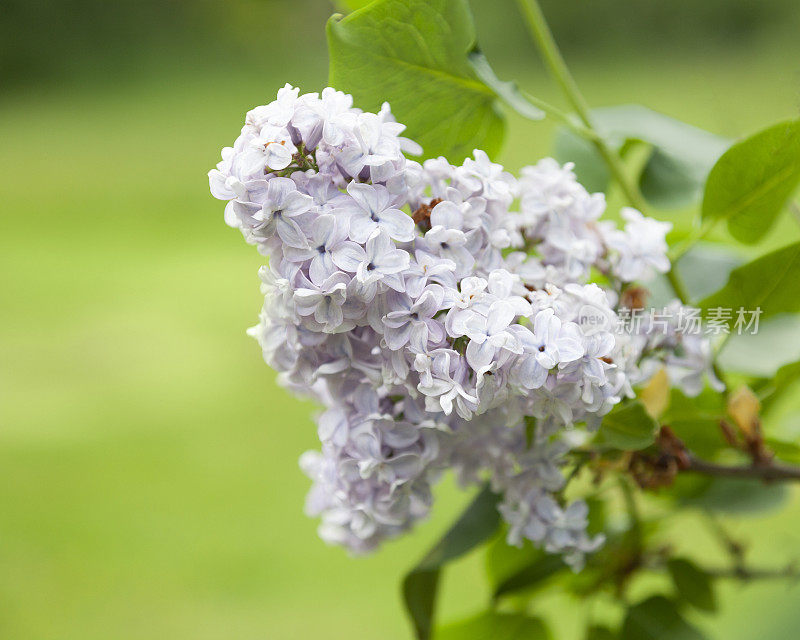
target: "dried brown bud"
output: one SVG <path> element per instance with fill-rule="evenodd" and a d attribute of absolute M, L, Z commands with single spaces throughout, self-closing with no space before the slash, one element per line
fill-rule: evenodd
<path fill-rule="evenodd" d="M 435 198 L 429 203 L 420 205 L 420 207 L 413 212 L 412 217 L 415 223 L 421 230 L 426 231 L 431 229 L 430 219 L 431 213 L 434 207 L 443 201 L 441 199 Z"/>
<path fill-rule="evenodd" d="M 620 306 L 633 310 L 644 309 L 649 295 L 649 291 L 642 287 L 629 287 L 622 293 L 620 301 Z"/>

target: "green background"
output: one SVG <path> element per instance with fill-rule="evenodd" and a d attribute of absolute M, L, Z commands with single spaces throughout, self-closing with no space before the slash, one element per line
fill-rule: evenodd
<path fill-rule="evenodd" d="M 445 479 L 431 521 L 369 558 L 353 559 L 321 542 L 301 509 L 308 482 L 297 467 L 298 455 L 316 443 L 312 405 L 298 401 L 279 388 L 245 329 L 257 321 L 259 255 L 221 221 L 223 205 L 209 196 L 206 173 L 218 160 L 219 149 L 233 141 L 248 108 L 268 101 L 286 81 L 313 92 L 325 85 L 324 21 L 332 9 L 324 1 L 75 3 L 12 1 L 0 19 L 0 427 L 0 638 L 11 640 L 338 638 L 409 638 L 399 601 L 399 579 L 469 499 Z M 738 136 L 800 112 L 800 49 L 795 36 L 799 21 L 795 1 L 747 2 L 604 2 L 544 3 L 585 94 L 594 106 L 636 101 L 720 134 Z M 724 587 L 720 617 L 696 620 L 716 638 L 795 638 L 800 590 L 777 584 Z M 550 100 L 559 100 L 523 34 L 511 2 L 475 1 L 483 47 L 502 75 L 519 77 L 527 88 Z M 800 516 L 796 498 L 784 512 L 729 522 L 732 530 L 752 542 L 754 560 L 777 563 L 800 552 Z M 480 553 L 455 564 L 444 579 L 443 616 L 448 620 L 481 608 L 487 598 Z M 512 119 L 503 162 L 515 169 L 548 153 L 554 126 Z M 559 628 L 559 640 L 572 637 L 587 615 L 586 605 L 545 595 L 533 605 Z M 704 553 L 712 544 L 697 526 L 677 519 L 671 530 L 678 549 Z M 765 242 L 782 244 L 796 229 L 783 219 Z M 777 428 L 790 428 L 796 401 L 778 409 Z"/>

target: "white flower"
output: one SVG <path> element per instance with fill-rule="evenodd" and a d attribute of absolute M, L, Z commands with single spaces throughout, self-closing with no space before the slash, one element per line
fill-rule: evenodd
<path fill-rule="evenodd" d="M 277 233 L 281 240 L 289 246 L 296 248 L 308 248 L 308 240 L 295 218 L 310 210 L 313 204 L 311 197 L 296 190 L 294 181 L 287 178 L 273 178 L 267 184 L 262 200 L 255 202 L 234 201 L 234 211 L 239 219 L 241 228 L 256 240 L 270 239 Z"/>
<path fill-rule="evenodd" d="M 288 259 L 301 262 L 309 260 L 308 270 L 310 279 L 313 283 L 319 285 L 338 270 L 342 269 L 348 271 L 363 253 L 363 249 L 357 244 L 347 240 L 347 221 L 329 214 L 325 214 L 317 217 L 311 224 L 311 235 L 307 248 L 299 249 L 288 246 L 284 248 L 284 254 Z M 351 272 L 355 271 L 354 267 Z"/>
<path fill-rule="evenodd" d="M 463 385 L 463 380 L 466 375 L 466 368 L 460 365 L 460 357 L 455 351 L 444 349 L 438 349 L 426 354 L 419 354 L 415 360 L 415 367 L 417 371 L 425 374 L 416 388 L 426 396 L 426 408 L 430 411 L 441 411 L 446 415 L 452 415 L 454 408 L 457 414 L 468 421 L 477 407 L 478 398 L 467 392 Z"/>
<path fill-rule="evenodd" d="M 426 352 L 429 340 L 435 344 L 441 342 L 445 336 L 444 328 L 440 322 L 434 320 L 434 316 L 441 310 L 444 292 L 441 286 L 432 283 L 425 289 L 416 302 L 412 302 L 406 295 L 396 296 L 403 308 L 391 311 L 383 317 L 383 323 L 386 328 L 384 338 L 388 347 L 393 350 L 398 350 L 410 342 L 414 350 L 418 352 Z"/>
<path fill-rule="evenodd" d="M 349 176 L 370 178 L 373 182 L 384 180 L 391 175 L 391 163 L 401 155 L 398 135 L 405 127 L 394 122 L 387 122 L 380 115 L 369 113 L 360 113 L 356 118 L 352 130 L 352 134 L 355 144 L 351 146 L 347 146 L 337 157 L 338 162 Z"/>
<path fill-rule="evenodd" d="M 414 223 L 412 219 L 394 206 L 394 198 L 385 187 L 379 185 L 375 186 L 351 182 L 346 189 L 352 199 L 349 203 L 340 207 L 350 215 L 350 236 L 352 240 L 364 244 L 376 229 L 382 229 L 391 238 L 398 241 L 411 241 L 414 236 Z"/>
<path fill-rule="evenodd" d="M 456 284 L 454 273 L 456 266 L 452 260 L 441 258 L 423 251 L 419 250 L 414 252 L 414 257 L 405 273 L 405 285 L 406 291 L 411 298 L 418 298 L 427 284 L 431 281 L 442 284 L 446 293 L 455 290 Z"/>
<path fill-rule="evenodd" d="M 548 308 L 538 312 L 534 320 L 533 332 L 520 333 L 526 356 L 521 358 L 516 372 L 519 380 L 527 389 L 537 389 L 543 385 L 551 369 L 562 363 L 569 363 L 582 357 L 585 352 L 581 332 L 577 325 L 571 322 L 563 323 L 554 313 L 553 309 Z"/>
<path fill-rule="evenodd" d="M 346 300 L 347 283 L 351 280 L 344 274 L 339 272 L 333 274 L 322 283 L 320 289 L 302 288 L 296 289 L 294 293 L 295 308 L 299 316 L 312 316 L 317 323 L 322 326 L 323 330 L 330 333 L 347 328 L 352 328 L 352 325 L 342 327 L 344 320 L 343 306 Z"/>
<path fill-rule="evenodd" d="M 361 284 L 370 287 L 376 285 L 379 281 L 397 291 L 403 291 L 403 283 L 402 278 L 399 274 L 407 268 L 410 261 L 409 254 L 405 251 L 397 249 L 385 232 L 376 230 L 366 242 L 365 251 L 356 269 L 356 277 Z"/>
<path fill-rule="evenodd" d="M 513 306 L 504 300 L 496 300 L 488 309 L 486 315 L 474 311 L 463 323 L 463 329 L 465 334 L 470 340 L 466 350 L 467 361 L 474 370 L 479 371 L 489 366 L 499 351 L 503 350 L 512 353 L 522 353 L 522 346 L 519 340 L 509 328 L 516 314 Z"/>
<path fill-rule="evenodd" d="M 356 115 L 352 113 L 352 96 L 328 87 L 321 92 L 321 99 L 304 100 L 291 120 L 301 133 L 307 147 L 316 147 L 320 140 L 331 146 L 340 145 L 344 142 L 354 123 Z"/>
<path fill-rule="evenodd" d="M 607 235 L 606 241 L 609 247 L 619 253 L 614 268 L 615 275 L 624 282 L 647 279 L 651 276 L 653 271 L 664 273 L 670 269 L 670 264 L 666 255 L 668 248 L 665 237 L 672 227 L 671 223 L 661 222 L 645 217 L 635 209 L 626 208 L 621 211 L 623 218 L 627 221 L 624 232 L 614 230 Z"/>

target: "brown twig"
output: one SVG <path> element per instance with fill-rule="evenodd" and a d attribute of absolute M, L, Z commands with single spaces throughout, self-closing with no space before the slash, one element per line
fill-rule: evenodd
<path fill-rule="evenodd" d="M 800 578 L 800 573 L 796 565 L 793 563 L 785 567 L 778 569 L 760 568 L 736 567 L 728 569 L 707 569 L 706 571 L 712 578 L 728 578 L 746 581 L 769 579 L 796 579 Z"/>
<path fill-rule="evenodd" d="M 747 465 L 724 465 L 700 459 L 690 452 L 685 445 L 666 424 L 660 428 L 656 441 L 657 453 L 634 452 L 628 466 L 628 470 L 639 486 L 644 489 L 656 489 L 671 485 L 679 472 L 688 472 L 719 477 L 758 479 L 767 482 L 800 481 L 800 466 L 795 466 L 775 461 L 773 457 L 751 447 L 743 448 L 752 458 L 753 462 Z"/>
<path fill-rule="evenodd" d="M 772 461 L 761 465 L 723 465 L 702 460 L 689 453 L 688 464 L 683 470 L 696 473 L 720 477 L 745 478 L 759 479 L 766 482 L 783 481 L 800 481 L 800 467 L 783 464 Z"/>

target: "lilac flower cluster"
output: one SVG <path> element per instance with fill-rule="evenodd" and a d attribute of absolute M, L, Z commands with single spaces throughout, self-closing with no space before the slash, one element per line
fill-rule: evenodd
<path fill-rule="evenodd" d="M 350 96 L 331 89 L 303 95 L 287 84 L 272 103 L 250 110 L 240 136 L 209 175 L 213 196 L 226 201 L 225 220 L 270 259 L 260 272 L 265 300 L 259 324 L 251 330 L 283 385 L 324 405 L 317 424 L 322 450 L 303 454 L 300 465 L 313 481 L 306 511 L 321 517 L 320 536 L 362 553 L 407 530 L 431 509 L 433 483 L 449 468 L 465 483 L 489 481 L 502 498 L 500 509 L 509 526 L 508 542 L 532 541 L 578 565 L 603 539 L 586 535 L 587 509 L 582 501 L 564 504 L 562 467 L 570 449 L 587 438 L 603 416 L 648 374 L 638 367 L 648 342 L 615 335 L 619 294 L 629 283 L 669 269 L 664 238 L 669 226 L 627 209 L 625 229 L 598 220 L 605 207 L 603 194 L 588 195 L 569 168 L 547 159 L 513 177 L 479 150 L 457 167 L 438 157 L 419 164 L 403 156 L 422 152 L 416 144 L 400 136 L 405 127 L 395 122 L 386 103 L 377 115 L 354 108 Z M 702 372 L 708 365 L 685 357 L 679 364 Z M 604 287 L 588 282 L 591 269 L 603 274 Z"/>

